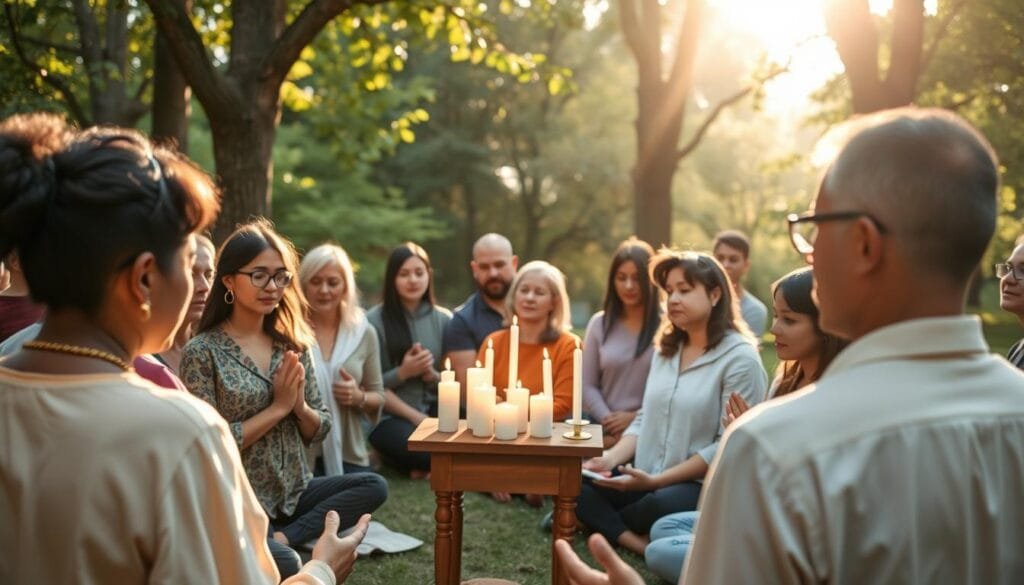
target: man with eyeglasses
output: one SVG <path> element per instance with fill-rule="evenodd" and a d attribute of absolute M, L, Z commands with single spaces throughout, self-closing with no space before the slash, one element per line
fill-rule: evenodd
<path fill-rule="evenodd" d="M 755 407 L 729 427 L 706 479 L 701 518 L 681 581 L 690 584 L 786 583 L 943 583 L 977 585 L 1020 583 L 1024 565 L 1024 374 L 990 352 L 977 317 L 963 315 L 967 284 L 995 229 L 997 176 L 995 155 L 984 138 L 952 112 L 906 108 L 870 115 L 853 122 L 844 147 L 824 175 L 811 214 L 788 217 L 794 247 L 812 263 L 822 329 L 852 340 L 814 386 Z M 581 564 L 564 544 L 557 545 L 578 584 L 640 582 L 597 542 L 591 543 L 609 575 L 600 575 Z"/>
<path fill-rule="evenodd" d="M 995 265 L 995 274 L 1000 280 L 1000 305 L 1002 309 L 1015 315 L 1022 324 L 1024 324 L 1024 237 L 1017 239 L 1016 245 L 1010 256 L 1005 263 Z M 1014 366 L 1024 370 L 1024 338 L 1014 344 L 1008 351 L 1007 358 Z"/>

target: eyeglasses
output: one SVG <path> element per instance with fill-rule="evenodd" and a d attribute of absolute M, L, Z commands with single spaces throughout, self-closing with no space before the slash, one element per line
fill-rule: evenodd
<path fill-rule="evenodd" d="M 1024 268 L 1015 267 L 1013 264 L 1007 263 L 1002 263 L 994 265 L 996 276 L 1001 279 L 1012 274 L 1014 281 L 1024 280 Z"/>
<path fill-rule="evenodd" d="M 814 253 L 814 245 L 818 232 L 818 224 L 822 222 L 851 220 L 866 217 L 874 223 L 880 232 L 884 234 L 887 230 L 883 224 L 869 213 L 861 211 L 838 211 L 821 213 L 808 212 L 803 214 L 789 214 L 786 219 L 788 224 L 791 243 L 798 253 L 807 257 Z"/>
<path fill-rule="evenodd" d="M 278 288 L 285 288 L 290 284 L 293 278 L 293 274 L 283 269 L 272 274 L 265 270 L 256 270 L 249 272 L 238 271 L 235 273 L 249 276 L 253 286 L 261 289 L 265 288 L 272 280 Z"/>

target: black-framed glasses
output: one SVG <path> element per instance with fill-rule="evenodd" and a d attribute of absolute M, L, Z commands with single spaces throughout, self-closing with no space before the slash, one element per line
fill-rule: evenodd
<path fill-rule="evenodd" d="M 1001 279 L 1009 275 L 1012 275 L 1014 281 L 1024 280 L 1024 267 L 1017 267 L 1010 263 L 999 263 L 994 266 L 996 276 Z"/>
<path fill-rule="evenodd" d="M 789 214 L 786 218 L 788 225 L 791 244 L 798 253 L 805 256 L 811 256 L 814 251 L 814 245 L 818 232 L 818 224 L 822 222 L 851 220 L 866 217 L 873 222 L 881 233 L 886 233 L 886 227 L 868 212 L 860 211 L 836 211 L 820 213 L 809 212 L 802 214 Z"/>
<path fill-rule="evenodd" d="M 258 269 L 251 272 L 236 271 L 237 274 L 249 276 L 253 286 L 261 289 L 265 288 L 272 280 L 278 288 L 285 288 L 290 284 L 293 278 L 293 274 L 286 270 L 282 269 L 272 274 L 266 270 Z"/>

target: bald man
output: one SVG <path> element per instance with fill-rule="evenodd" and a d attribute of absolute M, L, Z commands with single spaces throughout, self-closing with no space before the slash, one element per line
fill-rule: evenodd
<path fill-rule="evenodd" d="M 505 236 L 495 233 L 489 233 L 480 237 L 473 246 L 473 259 L 470 264 L 477 290 L 460 306 L 456 309 L 451 320 L 444 329 L 442 353 L 450 359 L 458 381 L 464 382 L 466 368 L 473 366 L 478 349 L 489 334 L 507 325 L 505 321 L 507 317 L 504 303 L 518 266 L 518 258 L 514 255 L 511 243 Z"/>

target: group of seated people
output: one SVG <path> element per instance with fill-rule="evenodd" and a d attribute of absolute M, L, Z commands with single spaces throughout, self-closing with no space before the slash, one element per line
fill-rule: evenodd
<path fill-rule="evenodd" d="M 555 421 L 570 416 L 574 349 L 582 341 L 573 334 L 565 275 L 545 260 L 520 264 L 508 239 L 492 232 L 475 242 L 470 266 L 477 289 L 454 313 L 437 304 L 430 257 L 411 241 L 394 248 L 387 259 L 381 303 L 363 312 L 351 259 L 335 244 L 318 245 L 300 258 L 294 246 L 263 219 L 240 226 L 216 249 L 201 233 L 218 214 L 218 195 L 210 179 L 184 157 L 128 129 L 104 128 L 76 131 L 51 115 L 22 115 L 0 122 L 0 245 L 11 311 L 4 313 L 0 386 L 9 443 L 0 465 L 5 485 L 6 543 L 17 542 L 16 560 L 0 563 L 5 581 L 67 582 L 91 577 L 107 582 L 333 583 L 346 578 L 370 514 L 387 500 L 387 482 L 374 471 L 375 458 L 415 478 L 430 474 L 429 456 L 408 451 L 407 439 L 424 419 L 436 415 L 439 372 L 446 357 L 463 383 L 468 369 L 492 347 L 498 397 L 518 382 L 533 393 L 543 392 L 541 364 L 545 350 L 552 360 Z M 622 242 L 611 258 L 602 310 L 590 318 L 582 340 L 584 411 L 604 428 L 605 453 L 582 464 L 604 478 L 584 481 L 576 509 L 579 524 L 645 559 L 653 573 L 675 583 L 697 533 L 697 507 L 724 434 L 750 408 L 815 384 L 848 342 L 822 328 L 811 267 L 794 270 L 772 284 L 771 338 L 781 365 L 771 383 L 758 347 L 768 325 L 766 307 L 741 285 L 750 264 L 750 243 L 743 234 L 729 230 L 716 237 L 711 253 L 654 249 L 635 237 Z M 1016 297 L 1023 247 L 1001 269 L 1004 308 L 1024 306 Z M 509 379 L 509 327 L 514 317 L 519 327 L 517 380 Z M 312 543 L 312 561 L 303 566 L 295 549 Z"/>

